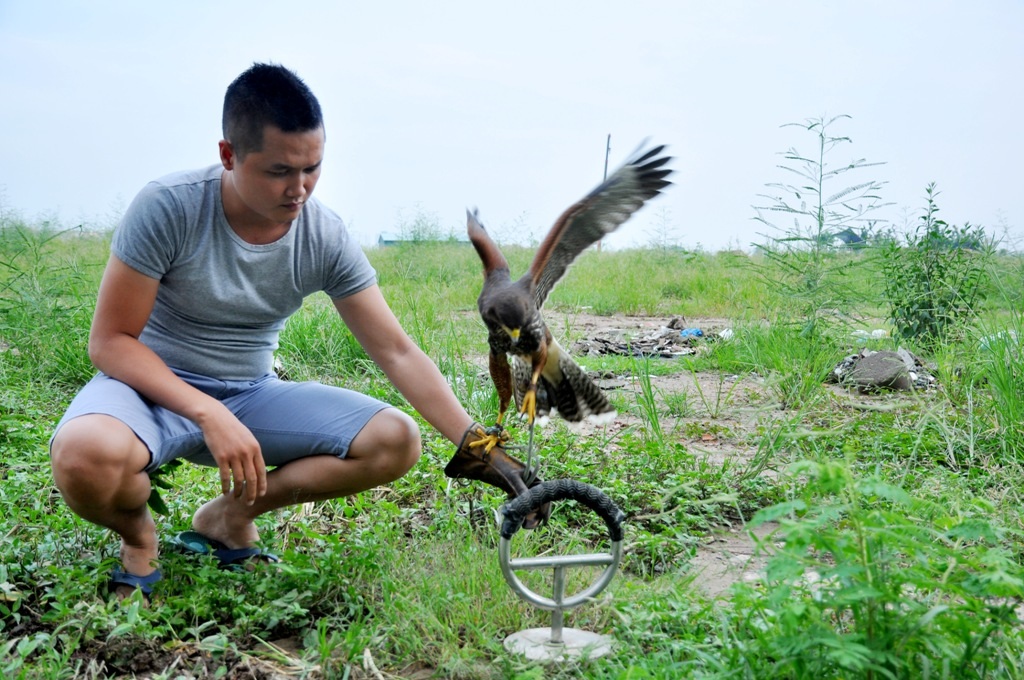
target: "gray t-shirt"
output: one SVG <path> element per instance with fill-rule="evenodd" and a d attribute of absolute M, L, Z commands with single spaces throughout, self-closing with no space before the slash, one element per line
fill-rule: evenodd
<path fill-rule="evenodd" d="M 375 284 L 376 274 L 358 244 L 350 237 L 340 217 L 314 199 L 308 200 L 286 235 L 271 244 L 255 245 L 245 242 L 228 226 L 221 199 L 221 165 L 179 173 L 149 183 L 131 203 L 113 237 L 112 253 L 133 269 L 160 281 L 154 308 L 140 339 L 172 367 L 225 380 L 250 380 L 270 372 L 280 332 L 287 318 L 299 309 L 305 296 L 323 290 L 333 299 L 343 298 Z"/>

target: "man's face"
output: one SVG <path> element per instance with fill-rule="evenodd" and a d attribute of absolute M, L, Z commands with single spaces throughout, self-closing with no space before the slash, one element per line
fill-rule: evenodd
<path fill-rule="evenodd" d="M 237 219 L 247 224 L 273 226 L 291 222 L 298 216 L 305 202 L 311 195 L 320 175 L 325 139 L 323 128 L 310 131 L 286 133 L 273 126 L 264 127 L 262 150 L 250 152 L 240 159 L 229 142 L 221 141 L 220 148 L 222 164 L 231 174 L 225 206 L 230 221 Z"/>

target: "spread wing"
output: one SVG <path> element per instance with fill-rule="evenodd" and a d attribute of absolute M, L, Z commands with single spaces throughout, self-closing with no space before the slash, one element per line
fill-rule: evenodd
<path fill-rule="evenodd" d="M 665 178 L 673 171 L 662 167 L 672 158 L 661 154 L 665 147 L 660 145 L 644 152 L 642 145 L 628 160 L 603 182 L 582 199 L 563 212 L 540 246 L 526 275 L 533 279 L 535 304 L 540 309 L 548 295 L 576 258 L 588 247 L 616 229 L 649 200 L 657 195 L 672 182 Z"/>

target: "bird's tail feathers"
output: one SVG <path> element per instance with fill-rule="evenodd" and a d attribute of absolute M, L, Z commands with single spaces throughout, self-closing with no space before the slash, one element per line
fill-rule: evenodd
<path fill-rule="evenodd" d="M 559 352 L 555 358 L 559 370 L 555 373 L 546 370 L 538 382 L 536 397 L 536 413 L 538 418 L 558 415 L 570 423 L 577 423 L 587 419 L 599 424 L 605 424 L 615 418 L 616 412 L 601 389 L 567 353 Z M 523 396 L 529 388 L 531 373 L 529 364 L 518 357 L 513 357 L 512 362 L 515 399 L 517 406 L 521 405 Z"/>

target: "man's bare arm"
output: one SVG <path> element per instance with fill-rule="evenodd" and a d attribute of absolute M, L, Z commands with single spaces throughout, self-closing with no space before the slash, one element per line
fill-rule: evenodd
<path fill-rule="evenodd" d="M 335 305 L 342 318 L 361 345 L 415 410 L 448 439 L 457 445 L 473 421 L 454 394 L 444 377 L 431 359 L 409 338 L 383 297 L 378 286 L 374 285 L 351 296 L 335 301 Z"/>

